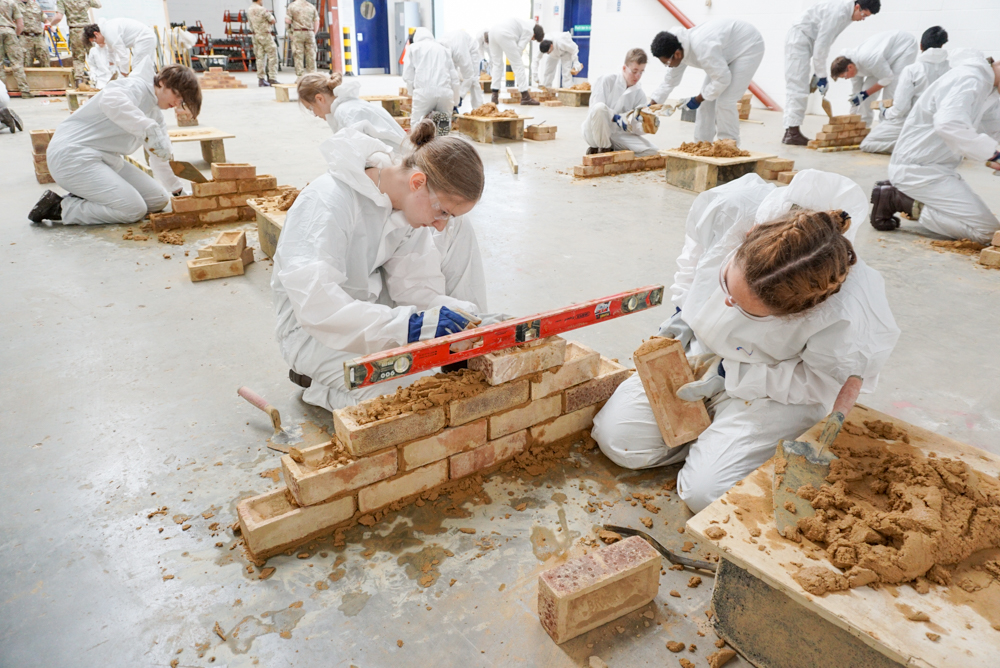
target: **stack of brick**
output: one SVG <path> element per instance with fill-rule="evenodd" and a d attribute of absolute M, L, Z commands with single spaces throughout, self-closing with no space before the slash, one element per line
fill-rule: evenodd
<path fill-rule="evenodd" d="M 387 396 L 334 412 L 335 440 L 281 457 L 285 486 L 239 502 L 237 509 L 242 534 L 251 557 L 259 561 L 356 521 L 368 527 L 381 519 L 389 509 L 419 498 L 436 498 L 438 487 L 474 475 L 485 475 L 529 448 L 534 452 L 577 438 L 592 427 L 593 416 L 632 371 L 582 345 L 553 336 L 527 345 L 473 358 L 468 362 L 482 391 L 463 398 L 447 398 L 430 407 L 364 423 L 368 410 Z"/>
<path fill-rule="evenodd" d="M 193 196 L 172 197 L 172 212 L 151 214 L 152 229 L 156 232 L 214 224 L 256 220 L 256 214 L 247 204 L 247 199 L 280 195 L 291 186 L 278 187 L 276 177 L 268 175 L 258 176 L 253 165 L 238 163 L 212 163 L 213 181 L 192 184 Z"/>
<path fill-rule="evenodd" d="M 197 118 L 192 115 L 190 111 L 181 107 L 174 107 L 178 127 L 186 127 L 197 126 L 198 124 Z"/>
<path fill-rule="evenodd" d="M 558 100 L 547 100 L 541 102 L 541 106 L 556 107 L 560 107 L 564 106 L 562 102 Z"/>
<path fill-rule="evenodd" d="M 41 184 L 50 184 L 55 182 L 48 170 L 47 161 L 47 147 L 55 130 L 31 130 L 30 134 L 32 149 L 32 154 L 36 179 Z"/>
<path fill-rule="evenodd" d="M 593 177 L 618 174 L 629 172 L 646 171 L 665 168 L 666 157 L 662 155 L 636 157 L 633 152 L 625 150 L 583 156 L 583 165 L 574 166 L 573 171 L 575 177 Z"/>
<path fill-rule="evenodd" d="M 200 85 L 203 90 L 224 89 L 233 89 L 244 88 L 248 87 L 231 75 L 227 73 L 220 67 L 210 67 L 208 73 L 202 75 L 200 81 Z"/>
<path fill-rule="evenodd" d="M 197 258 L 187 261 L 190 279 L 194 282 L 223 278 L 244 274 L 246 266 L 255 261 L 253 248 L 246 245 L 246 234 L 244 230 L 234 230 L 221 233 L 213 243 L 199 249 Z"/>
<path fill-rule="evenodd" d="M 531 139 L 537 141 L 542 141 L 553 140 L 556 138 L 557 126 L 541 123 L 540 124 L 530 125 L 524 129 L 524 138 Z"/>
<path fill-rule="evenodd" d="M 816 135 L 815 139 L 809 141 L 808 148 L 816 149 L 822 152 L 852 150 L 857 148 L 870 131 L 859 115 L 845 115 L 830 118 L 830 123 L 823 126 L 822 131 Z"/>
<path fill-rule="evenodd" d="M 983 265 L 996 268 L 1000 268 L 1000 231 L 994 233 L 992 240 L 992 245 L 980 251 L 979 262 Z"/>
<path fill-rule="evenodd" d="M 794 160 L 775 158 L 771 158 L 758 161 L 756 169 L 756 173 L 762 178 L 766 180 L 775 180 L 788 185 L 797 172 L 794 169 Z"/>
<path fill-rule="evenodd" d="M 738 112 L 740 120 L 748 120 L 750 115 L 751 107 L 752 94 L 748 92 L 749 93 L 744 94 L 738 104 Z"/>

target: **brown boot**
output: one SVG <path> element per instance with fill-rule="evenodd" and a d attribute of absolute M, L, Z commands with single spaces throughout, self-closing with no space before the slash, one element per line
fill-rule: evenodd
<path fill-rule="evenodd" d="M 531 98 L 528 91 L 522 91 L 520 105 L 540 105 L 540 102 Z"/>
<path fill-rule="evenodd" d="M 491 101 L 494 105 L 499 104 L 499 91 L 495 90 L 494 90 L 491 95 Z"/>
<path fill-rule="evenodd" d="M 798 126 L 796 126 L 787 128 L 781 143 L 788 145 L 793 145 L 806 146 L 810 140 L 801 133 Z"/>
<path fill-rule="evenodd" d="M 894 214 L 901 212 L 912 217 L 915 201 L 891 185 L 876 185 L 871 194 L 872 211 L 870 224 L 878 231 L 893 231 L 901 225 Z"/>

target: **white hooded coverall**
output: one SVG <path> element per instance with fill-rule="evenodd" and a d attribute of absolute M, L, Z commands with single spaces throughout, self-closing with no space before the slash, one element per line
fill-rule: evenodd
<path fill-rule="evenodd" d="M 860 149 L 867 152 L 890 154 L 893 150 L 907 116 L 916 101 L 926 88 L 949 69 L 948 52 L 940 48 L 930 48 L 919 54 L 915 62 L 903 69 L 897 80 L 895 92 L 891 97 L 893 106 L 885 110 L 882 120 L 862 141 Z"/>
<path fill-rule="evenodd" d="M 914 35 L 901 31 L 887 31 L 875 34 L 856 47 L 842 53 L 856 66 L 858 73 L 852 80 L 852 94 L 856 94 L 877 84 L 884 87 L 876 94 L 863 101 L 859 108 L 851 106 L 850 114 L 860 114 L 867 125 L 871 125 L 873 114 L 870 103 L 880 95 L 882 100 L 894 99 L 895 90 L 901 74 L 906 67 L 914 63 L 919 52 L 918 40 Z"/>
<path fill-rule="evenodd" d="M 786 95 L 784 117 L 784 127 L 800 127 L 804 119 L 809 93 L 812 72 L 819 78 L 829 78 L 828 62 L 830 49 L 836 38 L 851 24 L 856 0 L 829 0 L 817 4 L 806 10 L 787 33 L 785 47 L 785 61 Z"/>
<path fill-rule="evenodd" d="M 463 30 L 456 30 L 442 37 L 440 43 L 449 49 L 455 67 L 460 76 L 461 80 L 458 93 L 460 100 L 469 97 L 471 108 L 475 108 L 483 104 L 483 94 L 479 79 L 480 65 L 482 58 L 480 47 L 474 39 Z"/>
<path fill-rule="evenodd" d="M 561 87 L 570 87 L 573 82 L 573 72 L 582 69 L 582 64 L 578 61 L 579 48 L 569 32 L 561 32 L 552 38 L 552 44 L 548 53 L 544 55 L 541 77 L 541 85 L 548 88 L 557 87 L 556 76 L 557 72 L 561 70 Z"/>
<path fill-rule="evenodd" d="M 152 29 L 137 20 L 125 18 L 103 19 L 98 21 L 101 33 L 106 41 L 104 48 L 108 53 L 109 60 L 114 63 L 120 73 L 126 76 L 130 71 L 130 58 L 129 52 L 131 48 L 131 69 L 139 69 L 141 61 L 148 58 L 150 65 L 155 67 L 156 36 Z"/>
<path fill-rule="evenodd" d="M 805 169 L 783 190 L 752 174 L 698 195 L 686 220 L 686 238 L 671 291 L 673 302 L 694 333 L 688 354 L 711 352 L 722 356 L 726 388 L 707 402 L 714 422 L 692 443 L 670 449 L 663 442 L 638 375 L 634 375 L 621 385 L 595 418 L 592 435 L 609 458 L 624 468 L 641 469 L 686 461 L 678 476 L 677 492 L 693 512 L 699 512 L 772 456 L 778 441 L 798 436 L 827 415 L 841 387 L 851 374 L 863 377 L 863 391 L 873 392 L 881 370 L 900 334 L 890 311 L 881 275 L 860 260 L 851 269 L 839 292 L 808 312 L 788 317 L 748 318 L 736 308 L 726 306 L 719 271 L 755 224 L 776 220 L 795 206 L 815 210 L 845 209 L 852 217 L 852 224 L 846 235 L 849 239 L 867 221 L 869 205 L 863 190 L 845 176 Z"/>
<path fill-rule="evenodd" d="M 909 114 L 890 160 L 888 174 L 891 184 L 908 196 L 924 204 L 918 222 L 931 231 L 955 239 L 968 239 L 985 244 L 989 243 L 994 232 L 1000 228 L 998 218 L 956 170 L 965 157 L 980 165 L 1000 151 L 1000 98 L 994 83 L 994 72 L 981 53 L 978 58 L 957 63 L 926 90 Z"/>
<path fill-rule="evenodd" d="M 0 110 L 5 109 L 9 107 L 10 98 L 5 84 L 2 82 L 0 82 Z"/>
<path fill-rule="evenodd" d="M 506 90 L 504 58 L 509 61 L 515 78 L 515 85 L 521 93 L 529 90 L 529 81 L 523 61 L 523 52 L 533 38 L 534 22 L 526 19 L 509 18 L 489 29 L 489 48 L 492 71 L 492 91 L 502 91 Z"/>
<path fill-rule="evenodd" d="M 89 76 L 92 84 L 96 89 L 101 90 L 117 75 L 118 71 L 116 67 L 111 63 L 107 49 L 99 48 L 92 48 L 87 52 L 86 60 Z"/>
<path fill-rule="evenodd" d="M 701 92 L 704 100 L 697 110 L 693 140 L 712 142 L 714 138 L 740 140 L 738 106 L 763 58 L 765 49 L 764 42 L 758 30 L 748 22 L 734 19 L 713 19 L 690 29 L 681 28 L 674 31 L 684 51 L 684 57 L 677 67 L 668 69 L 662 83 L 650 97 L 656 103 L 664 103 L 682 79 L 687 66 L 705 70 L 705 77 Z"/>
<path fill-rule="evenodd" d="M 163 114 L 158 107 L 151 77 L 137 75 L 112 81 L 86 104 L 58 125 L 48 148 L 47 155 L 49 170 L 57 184 L 73 194 L 62 199 L 62 223 L 68 225 L 78 224 L 131 223 L 139 221 L 149 213 L 161 211 L 171 202 L 167 190 L 141 170 L 125 161 L 122 156 L 131 154 L 143 146 L 145 138 L 155 131 L 167 135 Z M 158 179 L 176 179 L 166 162 L 150 154 L 150 164 Z"/>
<path fill-rule="evenodd" d="M 420 120 L 434 110 L 444 112 L 450 116 L 457 99 L 460 78 L 452 60 L 450 51 L 441 44 L 435 41 L 428 28 L 417 28 L 414 33 L 413 42 L 407 46 L 404 58 L 403 78 L 413 97 L 411 115 L 413 119 Z"/>
<path fill-rule="evenodd" d="M 628 87 L 622 72 L 615 74 L 604 75 L 594 82 L 587 116 L 582 127 L 584 139 L 591 148 L 612 148 L 616 150 L 631 150 L 638 156 L 656 155 L 658 151 L 655 145 L 644 136 L 641 117 L 637 114 L 628 123 L 628 133 L 612 121 L 615 114 L 623 115 L 630 111 L 647 105 L 647 98 L 640 84 Z"/>
<path fill-rule="evenodd" d="M 350 78 L 333 90 L 334 100 L 331 105 L 330 113 L 325 117 L 334 134 L 347 127 L 352 127 L 361 132 L 390 146 L 394 155 L 402 155 L 401 147 L 406 138 L 406 133 L 387 111 L 378 103 L 374 103 L 358 98 L 362 82 L 357 78 Z"/>
<path fill-rule="evenodd" d="M 332 410 L 387 393 L 416 380 L 415 375 L 348 392 L 344 380 L 344 363 L 361 356 L 407 344 L 409 316 L 439 305 L 481 314 L 486 308 L 485 286 L 480 253 L 473 228 L 466 217 L 453 218 L 442 233 L 432 236 L 430 228 L 414 229 L 364 172 L 365 167 L 390 165 L 387 145 L 347 127 L 319 146 L 330 167 L 327 173 L 312 181 L 300 194 L 287 216 L 275 255 L 272 285 L 277 322 L 276 335 L 284 359 L 295 372 L 312 377 L 312 385 L 302 394 L 305 402 Z"/>

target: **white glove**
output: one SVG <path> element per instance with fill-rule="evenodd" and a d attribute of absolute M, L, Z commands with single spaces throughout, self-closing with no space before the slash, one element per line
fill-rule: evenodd
<path fill-rule="evenodd" d="M 720 393 L 725 391 L 725 378 L 720 372 L 722 357 L 712 352 L 688 357 L 688 361 L 695 375 L 695 380 L 678 388 L 676 395 L 679 399 L 690 402 L 710 399 Z"/>
<path fill-rule="evenodd" d="M 683 320 L 680 309 L 678 309 L 671 318 L 661 324 L 657 336 L 674 339 L 680 342 L 686 351 L 689 347 L 691 342 L 694 337 L 693 329 Z"/>
<path fill-rule="evenodd" d="M 149 152 L 163 160 L 168 161 L 172 158 L 171 144 L 169 136 L 165 130 L 157 124 L 150 127 L 147 131 L 144 140 L 145 147 Z"/>
<path fill-rule="evenodd" d="M 571 75 L 575 76 L 581 72 L 583 68 L 583 66 L 581 63 L 577 62 L 571 70 Z"/>

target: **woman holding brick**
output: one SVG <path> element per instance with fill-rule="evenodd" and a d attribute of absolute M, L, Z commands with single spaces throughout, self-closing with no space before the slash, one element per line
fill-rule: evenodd
<path fill-rule="evenodd" d="M 851 240 L 868 216 L 865 193 L 846 177 L 814 170 L 800 171 L 787 188 L 779 189 L 753 174 L 698 195 L 687 219 L 686 240 L 672 289 L 676 313 L 660 327 L 659 335 L 683 342 L 697 379 L 679 389 L 676 396 L 687 401 L 705 401 L 714 422 L 694 442 L 670 449 L 663 441 L 639 376 L 625 380 L 594 419 L 593 437 L 608 457 L 625 468 L 639 469 L 685 462 L 677 477 L 678 494 L 697 513 L 772 456 L 779 440 L 795 438 L 826 416 L 843 384 L 853 375 L 863 378 L 863 391 L 874 391 L 880 371 L 900 335 L 888 305 L 882 276 L 856 257 Z"/>
<path fill-rule="evenodd" d="M 388 146 L 352 126 L 341 130 L 319 147 L 330 165 L 327 173 L 312 181 L 300 194 L 288 213 L 274 258 L 273 290 L 278 323 L 276 332 L 283 357 L 291 368 L 290 378 L 305 389 L 303 401 L 333 411 L 412 383 L 420 374 L 351 391 L 345 387 L 344 363 L 360 356 L 459 331 L 475 320 L 469 315 L 486 311 L 485 283 L 476 235 L 466 216 L 479 201 L 484 185 L 483 165 L 474 145 L 460 137 L 437 137 L 434 123 L 424 119 L 411 129 L 412 151 L 400 161 L 391 160 Z"/>
<path fill-rule="evenodd" d="M 401 155 L 401 147 L 406 137 L 404 130 L 382 106 L 359 98 L 361 82 L 358 78 L 344 83 L 341 73 L 335 72 L 330 75 L 315 73 L 305 75 L 297 84 L 299 102 L 317 117 L 326 120 L 335 134 L 344 128 L 353 126 L 366 135 L 390 145 L 394 154 Z"/>

